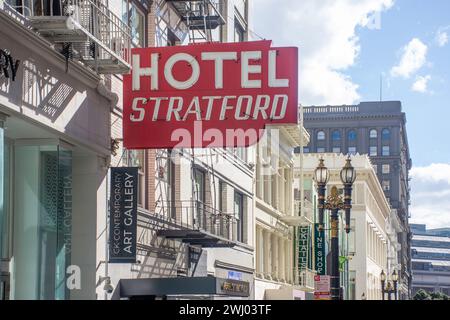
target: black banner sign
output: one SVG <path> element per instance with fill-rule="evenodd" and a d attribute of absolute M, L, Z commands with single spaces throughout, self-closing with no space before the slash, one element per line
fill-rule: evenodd
<path fill-rule="evenodd" d="M 111 171 L 110 196 L 110 218 L 109 241 L 109 262 L 114 263 L 136 263 L 137 209 L 138 168 L 134 167 L 113 167 Z"/>

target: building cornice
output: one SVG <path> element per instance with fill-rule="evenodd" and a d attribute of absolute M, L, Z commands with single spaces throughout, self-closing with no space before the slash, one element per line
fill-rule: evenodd
<path fill-rule="evenodd" d="M 0 29 L 2 33 L 13 39 L 20 39 L 19 43 L 30 51 L 36 53 L 53 66 L 61 71 L 66 71 L 66 61 L 62 54 L 59 53 L 55 50 L 53 45 L 28 27 L 20 23 L 3 10 L 0 10 Z M 92 70 L 78 62 L 72 61 L 69 60 L 68 65 L 69 65 L 70 75 L 89 87 L 96 90 L 101 77 Z"/>

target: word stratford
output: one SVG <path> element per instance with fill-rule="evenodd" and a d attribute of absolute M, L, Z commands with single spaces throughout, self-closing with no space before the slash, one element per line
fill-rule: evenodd
<path fill-rule="evenodd" d="M 277 125 L 284 124 L 297 125 L 298 107 L 298 48 L 271 48 L 271 40 L 239 43 L 212 43 L 173 47 L 155 48 L 136 48 L 131 51 L 132 69 L 131 74 L 124 76 L 124 145 L 132 149 L 176 147 L 177 141 L 172 134 L 178 129 L 186 130 L 193 135 L 195 121 L 202 121 L 202 133 L 212 128 L 225 135 L 225 130 L 251 129 L 256 132 L 264 130 L 266 125 Z M 228 139 L 218 139 L 213 144 L 205 140 L 192 139 L 192 147 L 235 147 L 253 145 L 262 136 L 259 134 L 250 144 Z"/>

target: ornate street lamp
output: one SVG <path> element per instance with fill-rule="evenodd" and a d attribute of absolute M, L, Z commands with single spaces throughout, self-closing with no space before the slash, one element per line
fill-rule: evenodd
<path fill-rule="evenodd" d="M 331 296 L 332 300 L 340 300 L 340 283 L 339 260 L 339 210 L 345 210 L 345 221 L 346 225 L 345 229 L 348 234 L 350 231 L 350 219 L 352 186 L 356 178 L 356 173 L 351 164 L 350 155 L 340 173 L 341 180 L 344 185 L 344 201 L 339 194 L 337 187 L 333 186 L 327 200 L 325 197 L 326 186 L 329 180 L 330 175 L 328 170 L 324 163 L 324 158 L 319 159 L 319 164 L 314 173 L 314 178 L 317 185 L 318 195 L 319 230 L 324 230 L 324 213 L 327 208 L 331 213 L 330 217 L 331 231 L 331 263 L 330 267 L 331 285 Z"/>
<path fill-rule="evenodd" d="M 396 270 L 394 270 L 390 278 L 390 281 L 389 278 L 386 282 L 386 275 L 383 269 L 380 275 L 381 286 L 382 294 L 382 299 L 385 300 L 385 295 L 387 292 L 388 296 L 388 300 L 392 300 L 391 297 L 392 293 L 394 293 L 395 300 L 398 300 L 397 293 L 398 274 Z"/>

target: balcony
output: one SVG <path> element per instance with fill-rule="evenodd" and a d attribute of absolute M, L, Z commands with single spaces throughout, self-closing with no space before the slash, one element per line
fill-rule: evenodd
<path fill-rule="evenodd" d="M 31 28 L 54 45 L 56 49 L 68 59 L 76 60 L 100 74 L 121 74 L 128 73 L 130 69 L 130 56 L 131 32 L 129 27 L 118 17 L 100 0 L 48 0 L 26 1 L 17 2 L 13 0 L 5 0 L 2 12 L 3 11 L 16 20 L 20 20 L 22 24 Z"/>
<path fill-rule="evenodd" d="M 312 270 L 308 269 L 301 269 L 303 270 L 298 270 L 298 284 L 296 284 L 299 290 L 307 292 L 314 292 L 315 288 L 315 281 L 314 279 L 316 275 L 316 272 Z"/>
<path fill-rule="evenodd" d="M 280 219 L 289 226 L 295 226 L 299 227 L 304 226 L 311 226 L 314 222 L 314 211 L 313 206 L 311 202 L 305 199 L 304 202 L 304 209 L 301 208 L 301 201 L 297 200 L 294 203 L 294 216 L 285 216 Z"/>
<path fill-rule="evenodd" d="M 239 240 L 237 237 L 238 229 L 238 223 L 234 215 L 222 212 L 200 201 L 177 201 L 168 203 L 157 203 L 160 210 L 162 206 L 164 211 L 168 216 L 162 226 L 157 232 L 157 235 L 167 239 L 178 240 L 188 244 L 203 247 L 234 247 Z"/>

